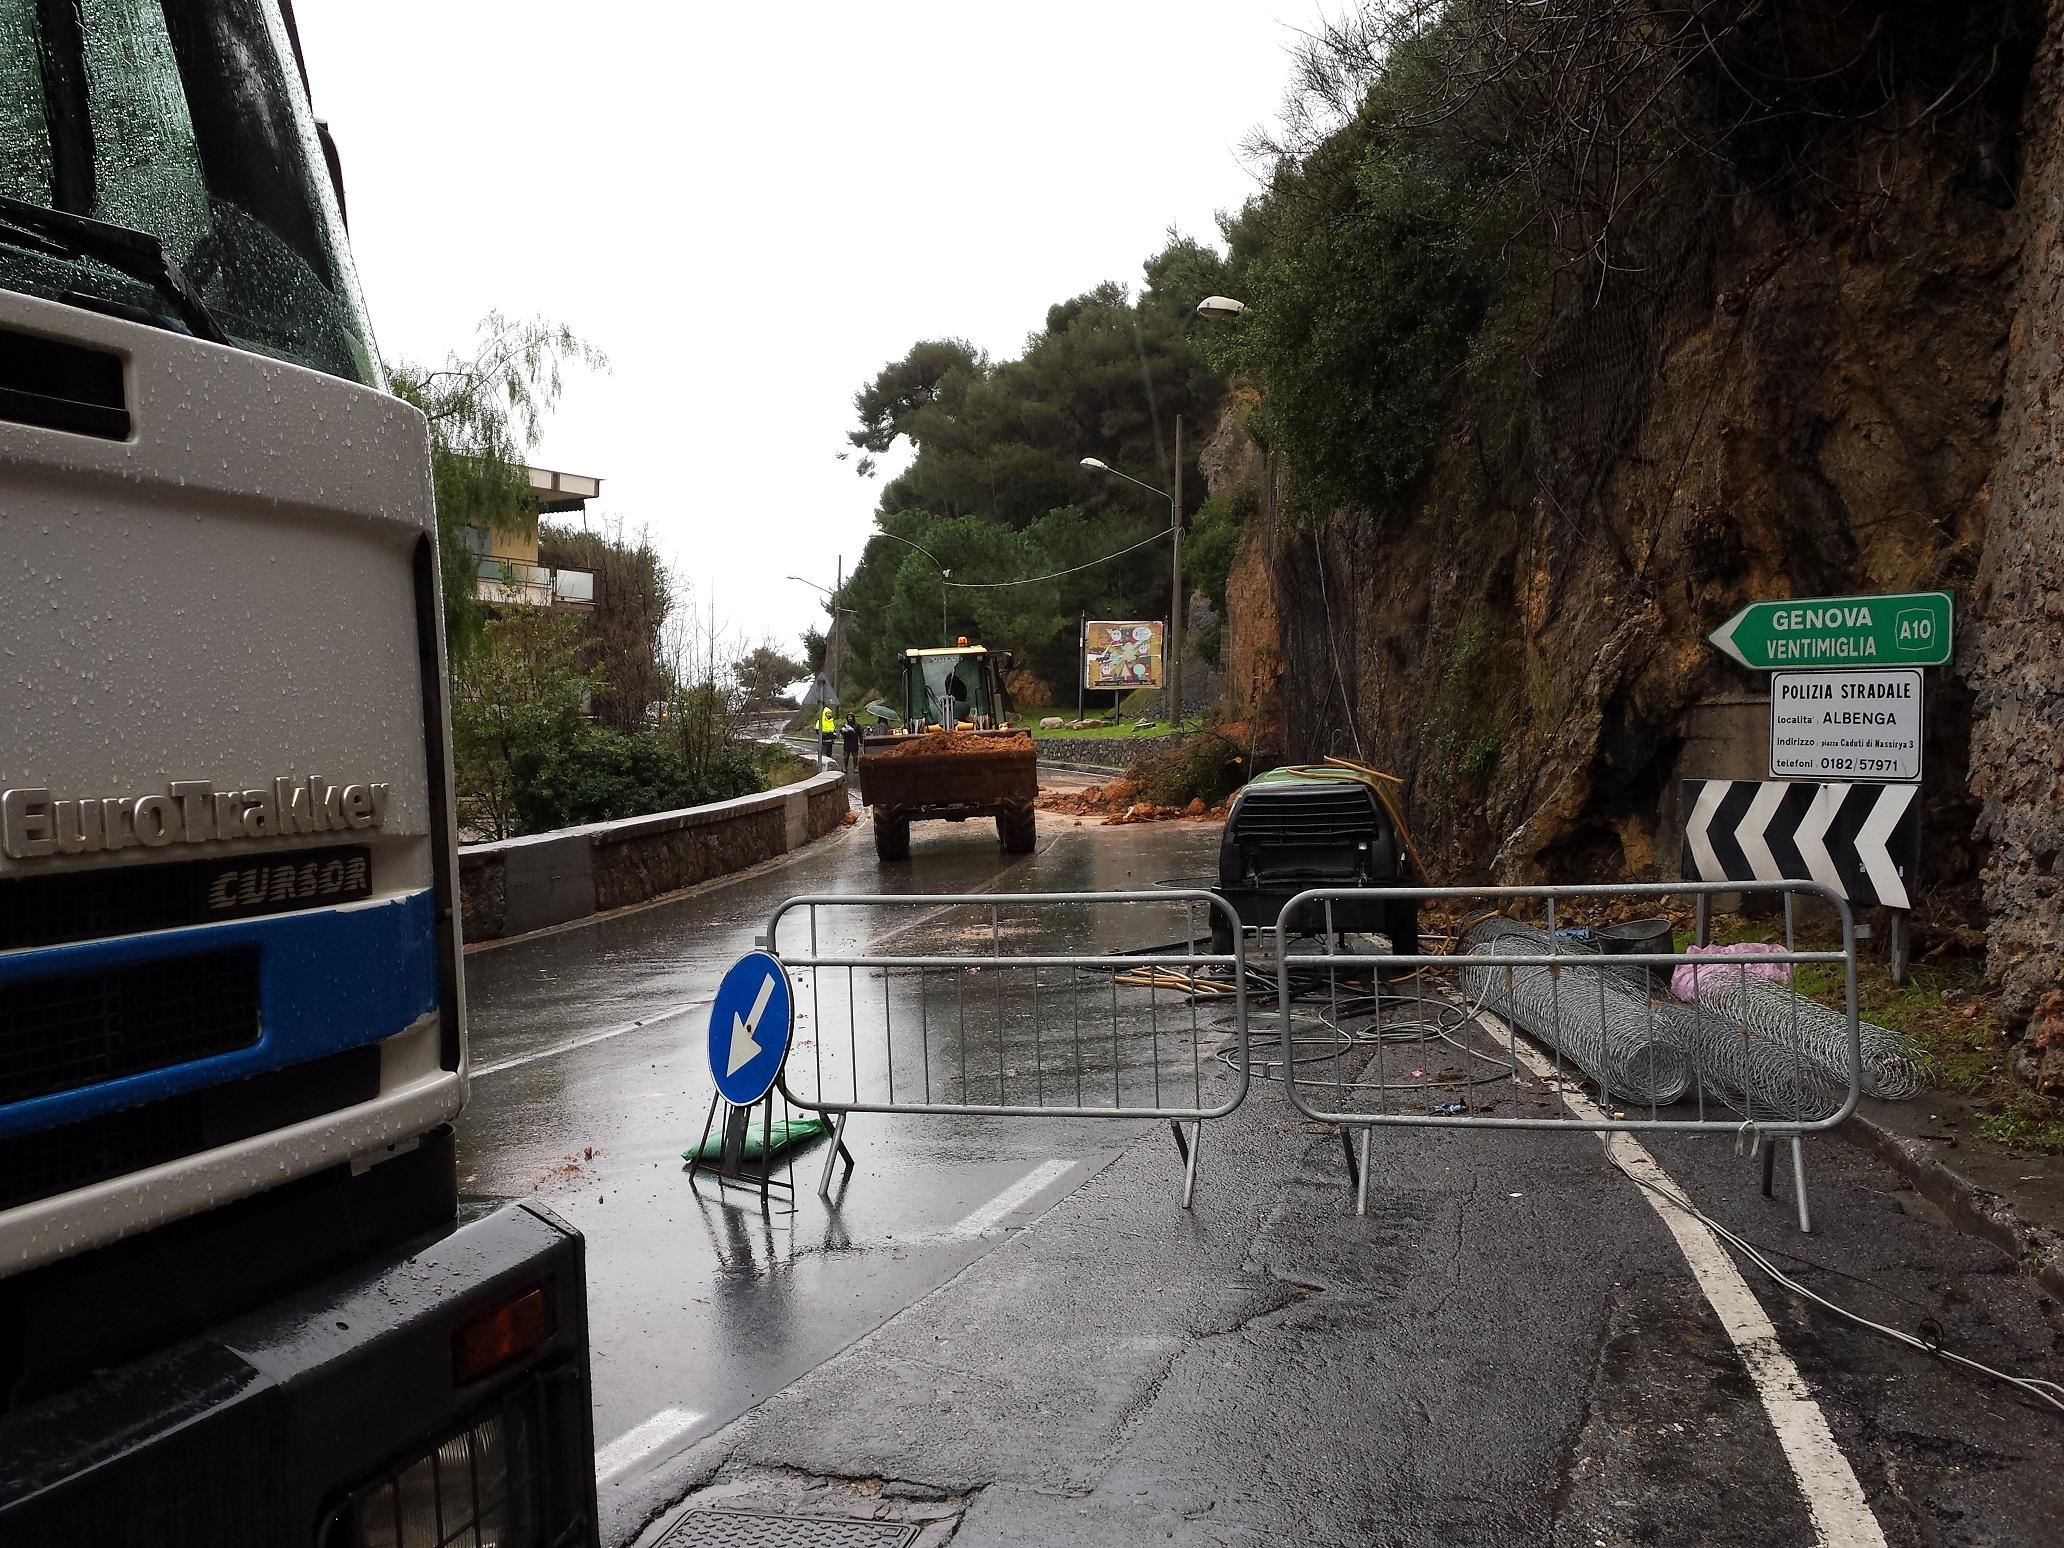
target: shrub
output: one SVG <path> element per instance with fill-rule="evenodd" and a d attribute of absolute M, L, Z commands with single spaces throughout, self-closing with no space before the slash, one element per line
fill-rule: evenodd
<path fill-rule="evenodd" d="M 1250 775 L 1241 747 L 1219 734 L 1207 732 L 1133 764 L 1127 771 L 1127 779 L 1138 784 L 1143 800 L 1156 805 L 1181 807 L 1198 798 L 1211 807 L 1227 799 Z"/>
<path fill-rule="evenodd" d="M 533 832 L 671 810 L 707 799 L 680 760 L 648 734 L 623 732 L 588 724 L 543 751 L 517 798 L 522 829 Z"/>

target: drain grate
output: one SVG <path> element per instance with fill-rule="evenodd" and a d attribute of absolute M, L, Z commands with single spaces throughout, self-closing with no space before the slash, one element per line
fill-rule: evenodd
<path fill-rule="evenodd" d="M 654 1548 L 906 1548 L 915 1541 L 921 1528 L 912 1524 L 843 1518 L 808 1517 L 733 1509 L 696 1509 L 681 1516 Z"/>

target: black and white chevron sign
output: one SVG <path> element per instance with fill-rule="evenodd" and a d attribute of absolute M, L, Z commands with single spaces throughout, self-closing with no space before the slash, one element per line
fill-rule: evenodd
<path fill-rule="evenodd" d="M 1706 881 L 1805 880 L 1820 882 L 1853 903 L 1911 909 L 1909 882 L 1917 869 L 1919 841 L 1918 789 L 1912 785 L 1693 779 L 1682 781 L 1686 824 L 1682 873 L 1686 878 Z"/>

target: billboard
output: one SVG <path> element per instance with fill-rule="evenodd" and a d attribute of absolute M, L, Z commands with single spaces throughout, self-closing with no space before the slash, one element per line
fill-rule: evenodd
<path fill-rule="evenodd" d="M 1093 690 L 1124 691 L 1141 687 L 1156 688 L 1163 686 L 1163 660 L 1165 625 L 1159 621 L 1087 621 L 1084 626 L 1084 686 Z"/>

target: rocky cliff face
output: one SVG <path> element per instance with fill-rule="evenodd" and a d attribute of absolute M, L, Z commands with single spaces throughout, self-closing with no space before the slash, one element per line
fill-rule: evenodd
<path fill-rule="evenodd" d="M 2064 1005 L 2058 886 L 2064 839 L 2063 447 L 2049 410 L 2059 386 L 2064 269 L 2055 95 L 2029 93 L 2018 168 L 1993 145 L 1945 134 L 1881 166 L 1883 197 L 1837 219 L 1774 212 L 1746 193 L 1711 211 L 1666 283 L 1571 319 L 1540 354 L 1517 422 L 1465 407 L 1412 508 L 1345 511 L 1251 527 L 1229 590 L 1228 715 L 1276 722 L 1288 755 L 1359 754 L 1404 776 L 1422 847 L 1453 877 L 1510 880 L 1677 874 L 1680 777 L 1761 773 L 1758 767 L 1719 767 L 1698 726 L 1719 706 L 1742 706 L 1759 729 L 1763 677 L 1736 669 L 1703 639 L 1743 603 L 1758 598 L 1946 588 L 1959 592 L 1962 655 L 1928 682 L 1922 922 L 1969 922 L 1982 863 L 1998 964 L 2021 1015 L 2035 1015 L 2049 1058 L 2064 1067 Z M 1259 454 L 1217 454 L 1214 477 L 1258 477 Z M 2060 27 L 2054 6 L 2038 73 L 2055 75 Z M 1255 638 L 1273 609 L 1275 640 Z"/>
<path fill-rule="evenodd" d="M 1252 400 L 1237 398 L 1200 454 L 1199 463 L 1211 492 L 1229 498 L 1251 499 L 1253 509 L 1228 576 L 1220 652 L 1221 704 L 1225 719 L 1236 724 L 1249 742 L 1276 753 L 1285 745 L 1282 694 L 1283 664 L 1279 646 L 1280 623 L 1272 564 L 1276 525 L 1269 463 L 1261 448 L 1242 431 L 1243 414 Z"/>
<path fill-rule="evenodd" d="M 1983 803 L 1977 831 L 1989 847 L 1983 871 L 1984 899 L 1991 915 L 1987 966 L 2003 990 L 2002 1017 L 2020 1037 L 2023 1073 L 2042 1090 L 2064 1094 L 2064 805 L 2064 423 L 2064 227 L 2064 31 L 2054 21 L 2035 70 L 2019 206 L 2020 262 L 2007 364 L 1998 462 L 1992 480 L 1989 523 L 1958 668 L 1975 696 L 1970 789 Z"/>

